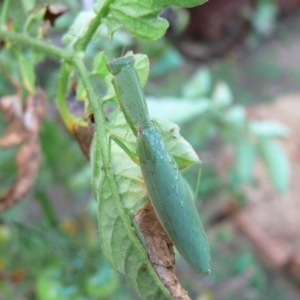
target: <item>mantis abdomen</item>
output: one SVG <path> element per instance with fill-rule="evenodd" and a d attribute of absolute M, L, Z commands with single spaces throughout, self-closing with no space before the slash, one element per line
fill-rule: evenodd
<path fill-rule="evenodd" d="M 143 130 L 141 127 L 138 131 L 137 144 L 137 153 L 139 158 L 140 166 L 147 189 L 147 191 L 156 213 L 161 223 L 180 254 L 196 271 L 206 274 L 210 273 L 210 252 L 206 236 L 195 205 L 194 200 L 184 181 L 176 163 L 170 155 L 167 150 L 160 134 L 155 126 Z"/>

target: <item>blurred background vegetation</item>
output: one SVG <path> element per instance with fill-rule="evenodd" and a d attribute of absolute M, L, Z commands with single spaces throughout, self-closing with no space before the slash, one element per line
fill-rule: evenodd
<path fill-rule="evenodd" d="M 252 171 L 256 158 L 263 161 L 274 190 L 284 194 L 288 189 L 289 182 L 287 157 L 273 139 L 279 137 L 286 137 L 288 129 L 284 125 L 268 120 L 259 120 L 247 118 L 247 107 L 260 103 L 270 103 L 279 96 L 299 92 L 300 69 L 296 62 L 299 56 L 300 1 L 259 1 L 211 0 L 202 6 L 192 9 L 167 9 L 162 15 L 170 21 L 170 27 L 165 38 L 152 42 L 137 40 L 124 31 L 118 31 L 110 41 L 104 26 L 88 47 L 88 57 L 92 60 L 98 51 L 103 51 L 113 58 L 121 55 L 128 50 L 149 55 L 151 69 L 150 79 L 145 89 L 151 115 L 167 119 L 180 124 L 182 135 L 193 145 L 204 164 L 198 207 L 208 233 L 212 251 L 212 275 L 204 277 L 194 273 L 178 255 L 177 262 L 177 272 L 184 288 L 188 290 L 192 299 L 205 300 L 216 299 L 296 299 L 300 298 L 295 282 L 280 272 L 271 270 L 255 254 L 249 241 L 235 229 L 231 220 L 235 213 L 251 203 L 245 188 L 259 189 L 259 182 Z M 46 58 L 35 67 L 38 83 L 45 92 L 48 100 L 47 114 L 40 131 L 42 154 L 37 178 L 31 190 L 21 202 L 0 214 L 0 300 L 19 299 L 137 299 L 124 279 L 112 270 L 102 257 L 97 231 L 97 220 L 96 209 L 91 192 L 89 163 L 81 152 L 77 142 L 65 127 L 55 107 L 59 65 L 56 61 Z M 79 11 L 91 9 L 91 1 L 48 1 L 48 3 L 65 5 L 71 9 L 58 19 L 48 33 L 48 39 L 61 46 L 61 37 L 73 22 Z M 0 148 L 0 196 L 14 181 L 17 167 L 14 156 L 19 148 Z M 10 13 L 13 20 L 24 19 L 24 12 L 46 2 L 22 0 L 17 6 L 15 1 Z M 10 95 L 15 92 L 3 69 L 0 75 L 0 97 Z M 16 63 L 6 52 L 0 50 L 0 60 L 12 73 Z M 0 137 L 4 132 L 7 125 L 4 114 L 0 114 Z M 227 158 L 225 153 L 229 147 L 234 154 Z"/>

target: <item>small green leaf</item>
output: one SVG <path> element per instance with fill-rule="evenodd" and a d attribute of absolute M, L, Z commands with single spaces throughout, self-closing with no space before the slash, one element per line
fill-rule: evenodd
<path fill-rule="evenodd" d="M 109 72 L 107 68 L 107 61 L 108 61 L 106 56 L 105 56 L 103 52 L 101 52 L 96 55 L 96 56 L 93 63 L 93 73 L 91 74 L 96 74 L 100 77 L 103 78 L 109 74 Z"/>
<path fill-rule="evenodd" d="M 154 76 L 160 76 L 171 71 L 173 71 L 178 68 L 182 64 L 184 60 L 182 56 L 178 51 L 173 48 L 166 50 L 162 54 L 151 68 L 151 74 Z"/>
<path fill-rule="evenodd" d="M 226 122 L 234 126 L 243 126 L 245 122 L 246 118 L 246 115 L 245 108 L 239 105 L 237 105 L 232 107 L 227 111 L 226 112 L 224 117 Z"/>
<path fill-rule="evenodd" d="M 202 4 L 206 1 L 200 0 L 152 0 L 148 1 L 130 0 L 112 0 L 109 4 L 108 10 L 109 14 L 105 21 L 108 26 L 110 35 L 116 30 L 119 29 L 121 23 L 133 36 L 148 40 L 160 39 L 165 33 L 169 25 L 167 20 L 159 17 L 159 16 L 164 7 L 171 6 L 178 6 L 191 7 Z M 105 10 L 106 1 L 102 0 L 98 0 L 94 5 L 94 12 L 99 13 Z"/>
<path fill-rule="evenodd" d="M 182 93 L 183 97 L 192 98 L 197 98 L 202 96 L 206 96 L 210 92 L 212 85 L 212 78 L 209 69 L 205 68 L 198 70 L 189 80 L 189 81 L 184 84 L 182 88 Z"/>
<path fill-rule="evenodd" d="M 222 82 L 219 82 L 215 87 L 212 96 L 212 100 L 215 107 L 219 108 L 223 108 L 229 106 L 233 101 L 233 96 L 229 87 L 226 83 Z"/>
<path fill-rule="evenodd" d="M 106 25 L 107 25 L 108 33 L 108 34 L 111 39 L 113 38 L 113 34 L 122 27 L 122 24 L 113 16 L 109 15 L 109 16 L 103 20 Z"/>
<path fill-rule="evenodd" d="M 289 135 L 290 131 L 287 127 L 282 124 L 277 122 L 267 121 L 249 121 L 248 126 L 249 131 L 253 134 L 262 138 L 284 137 L 286 137 Z"/>
<path fill-rule="evenodd" d="M 68 32 L 63 36 L 62 40 L 64 44 L 69 46 L 70 48 L 74 47 L 78 40 L 83 37 L 87 30 L 91 22 L 94 18 L 95 17 L 95 13 L 91 11 L 81 11 L 77 16 L 73 23 L 69 28 Z"/>
<path fill-rule="evenodd" d="M 86 289 L 89 296 L 94 297 L 98 299 L 100 299 L 100 297 L 104 298 L 109 296 L 110 295 L 117 289 L 118 285 L 118 278 L 116 273 L 112 271 L 112 270 L 109 266 L 104 263 L 100 263 L 102 264 L 98 267 L 97 273 L 96 273 L 90 277 L 89 277 L 86 285 Z"/>
<path fill-rule="evenodd" d="M 238 183 L 248 183 L 250 182 L 252 178 L 253 168 L 256 153 L 254 145 L 249 142 L 248 140 L 244 139 L 238 139 L 237 143 L 235 145 L 235 174 L 237 178 Z"/>
<path fill-rule="evenodd" d="M 275 141 L 268 139 L 261 139 L 258 147 L 260 155 L 266 168 L 271 181 L 274 186 L 279 192 L 284 193 L 287 191 L 289 182 L 290 170 L 289 162 L 286 155 L 282 149 Z"/>
<path fill-rule="evenodd" d="M 278 8 L 277 4 L 273 3 L 273 1 L 259 1 L 255 10 L 255 12 L 252 17 L 252 25 L 257 32 L 262 35 L 267 36 L 271 34 L 273 32 L 276 21 L 277 14 L 278 12 Z"/>
<path fill-rule="evenodd" d="M 126 29 L 134 36 L 140 38 L 150 40 L 161 38 L 165 33 L 168 27 L 168 23 L 165 19 L 158 17 L 158 11 L 154 11 L 153 13 L 148 13 L 152 11 L 147 7 L 146 2 L 128 3 L 121 3 L 117 2 L 110 5 L 111 12 L 118 21 L 123 24 Z"/>
<path fill-rule="evenodd" d="M 147 102 L 149 111 L 151 116 L 156 118 L 163 119 L 174 122 L 178 123 L 182 123 L 192 119 L 192 118 L 202 114 L 206 112 L 210 107 L 210 100 L 205 98 L 201 99 L 198 103 L 193 100 L 189 99 L 183 99 L 171 97 L 167 97 L 160 99 L 153 97 L 147 97 Z"/>
<path fill-rule="evenodd" d="M 135 66 L 134 66 L 138 74 L 139 79 L 142 87 L 144 87 L 145 86 L 149 76 L 149 60 L 147 56 L 143 54 L 136 54 L 134 55 L 135 59 Z"/>
<path fill-rule="evenodd" d="M 193 7 L 201 5 L 209 0 L 160 0 L 158 1 L 152 0 L 152 2 L 158 2 L 160 6 L 161 5 L 165 7 L 168 6 L 176 6 L 189 7 Z"/>
<path fill-rule="evenodd" d="M 26 14 L 30 12 L 36 5 L 36 0 L 21 0 L 21 3 L 23 7 L 23 9 L 25 13 Z"/>
<path fill-rule="evenodd" d="M 34 94 L 35 92 L 35 81 L 36 79 L 34 67 L 35 63 L 33 57 L 26 56 L 24 55 L 20 52 L 18 52 L 18 60 L 19 62 L 22 79 L 23 84 L 26 89 L 30 94 Z"/>

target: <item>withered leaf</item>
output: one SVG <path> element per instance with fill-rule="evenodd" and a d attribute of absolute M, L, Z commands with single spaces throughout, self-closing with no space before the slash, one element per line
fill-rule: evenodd
<path fill-rule="evenodd" d="M 46 11 L 44 16 L 44 20 L 48 20 L 50 22 L 51 26 L 54 26 L 55 20 L 60 16 L 70 10 L 69 9 L 69 8 L 65 6 L 61 5 L 47 5 L 46 7 Z"/>
<path fill-rule="evenodd" d="M 165 232 L 158 219 L 150 201 L 147 201 L 135 215 L 134 219 L 146 243 L 148 256 L 153 266 L 161 280 L 175 300 L 188 300 L 190 299 L 186 291 L 181 286 L 175 272 L 175 256 L 172 242 L 171 241 Z"/>
<path fill-rule="evenodd" d="M 16 155 L 16 157 L 18 172 L 16 181 L 10 186 L 0 198 L 0 212 L 10 207 L 21 200 L 27 193 L 33 184 L 35 180 L 36 174 L 38 169 L 40 153 L 40 148 L 37 136 L 33 134 L 27 141 L 23 143 Z"/>
<path fill-rule="evenodd" d="M 22 101 L 18 95 L 10 95 L 12 96 L 7 96 L 0 99 L 0 109 L 4 114 L 9 125 L 1 138 L 0 136 L 0 146 L 5 148 L 14 146 L 19 144 L 23 141 L 24 137 L 24 132 L 21 120 L 22 118 Z"/>
<path fill-rule="evenodd" d="M 90 148 L 94 134 L 91 126 L 86 127 L 78 125 L 75 125 L 73 128 L 73 132 L 72 132 L 78 143 L 83 153 L 88 160 L 90 160 Z"/>
<path fill-rule="evenodd" d="M 26 103 L 26 108 L 23 112 L 20 98 L 16 96 L 6 97 L 4 102 L 2 98 L 0 108 L 4 112 L 9 123 L 9 127 L 2 138 L 0 138 L 1 146 L 10 146 L 22 143 L 16 155 L 17 169 L 17 177 L 15 181 L 4 193 L 0 198 L 0 212 L 10 207 L 22 199 L 33 185 L 39 165 L 40 149 L 38 134 L 40 128 L 40 124 L 45 114 L 46 99 L 42 89 L 37 89 L 37 93 L 34 95 L 28 95 Z"/>
<path fill-rule="evenodd" d="M 90 159 L 90 148 L 92 141 L 94 133 L 92 123 L 90 118 L 87 118 L 88 122 L 88 126 L 83 126 L 76 124 L 73 125 L 71 129 L 71 133 L 73 134 L 77 141 L 83 153 L 88 160 Z M 69 93 L 66 98 L 67 98 L 68 107 L 73 116 L 83 116 L 85 113 L 85 106 L 84 102 L 76 100 L 76 95 L 77 81 L 74 79 L 72 82 L 71 88 Z"/>

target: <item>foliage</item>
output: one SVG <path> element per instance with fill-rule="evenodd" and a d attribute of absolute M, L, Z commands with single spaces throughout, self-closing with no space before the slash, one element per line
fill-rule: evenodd
<path fill-rule="evenodd" d="M 60 125 L 48 119 L 38 122 L 42 157 L 41 170 L 32 194 L 39 204 L 45 219 L 36 235 L 45 234 L 46 243 L 21 232 L 25 230 L 36 232 L 35 228 L 26 228 L 26 201 L 15 208 L 16 217 L 7 210 L 1 219 L 0 236 L 4 248 L 1 252 L 0 268 L 12 276 L 18 267 L 27 272 L 21 291 L 29 292 L 32 281 L 38 277 L 33 297 L 40 299 L 94 299 L 120 293 L 124 299 L 124 295 L 117 286 L 119 279 L 100 257 L 102 251 L 109 265 L 125 276 L 132 287 L 142 299 L 169 299 L 170 295 L 153 269 L 143 245 L 132 228 L 132 220 L 128 212 L 146 192 L 139 169 L 114 142 L 110 148 L 107 135 L 116 134 L 130 150 L 135 150 L 135 140 L 122 114 L 118 112 L 115 101 L 115 95 L 111 82 L 112 76 L 105 67 L 108 59 L 116 55 L 116 49 L 133 38 L 152 40 L 162 38 L 168 26 L 167 21 L 159 16 L 163 8 L 171 5 L 188 7 L 203 4 L 203 0 L 171 0 L 149 1 L 143 4 L 134 0 L 99 0 L 95 3 L 93 12 L 80 12 L 63 37 L 64 48 L 59 48 L 44 40 L 49 24 L 59 16 L 51 6 L 36 7 L 35 1 L 22 1 L 22 9 L 14 11 L 10 2 L 6 0 L 1 6 L 0 25 L 0 55 L 1 63 L 0 88 L 3 95 L 16 94 L 21 107 L 25 106 L 31 96 L 35 97 L 38 92 L 35 66 L 50 55 L 61 62 L 59 79 L 55 70 L 51 76 L 57 83 L 57 107 L 67 128 L 77 137 L 79 133 L 89 127 L 86 115 L 94 114 L 96 132 L 93 142 L 91 155 L 93 191 L 96 199 L 101 241 L 101 251 L 95 237 L 86 242 L 86 248 L 77 253 L 81 239 L 87 239 L 94 225 L 93 219 L 86 210 L 82 215 L 72 212 L 78 220 L 92 219 L 82 226 L 73 220 L 69 223 L 59 220 L 45 190 L 47 186 L 62 182 L 67 194 L 74 198 L 88 198 L 90 169 L 86 165 L 70 136 L 63 132 Z M 277 124 L 246 121 L 244 108 L 233 105 L 233 97 L 226 83 L 213 84 L 209 70 L 200 70 L 182 86 L 181 97 L 164 99 L 160 102 L 149 100 L 149 106 L 153 116 L 160 112 L 162 117 L 175 122 L 186 123 L 192 119 L 199 120 L 191 134 L 196 136 L 202 146 L 216 133 L 235 147 L 236 157 L 232 176 L 239 184 L 252 182 L 252 167 L 257 154 L 263 159 L 274 185 L 282 192 L 286 190 L 288 179 L 288 167 L 284 155 L 272 138 L 286 135 L 285 129 Z M 195 158 L 194 150 L 181 136 L 175 124 L 158 120 L 161 133 L 169 150 L 180 167 L 188 166 Z M 1 183 L 10 186 L 12 175 L 21 167 L 18 161 L 15 165 L 10 158 L 25 144 L 28 138 L 36 137 L 37 132 L 27 129 L 21 133 L 15 125 L 19 110 L 11 110 L 13 118 L 7 118 L 6 122 L 11 125 L 21 142 L 12 144 L 16 148 L 0 151 Z M 145 55 L 135 54 L 136 68 L 143 86 L 148 82 L 149 62 Z M 7 299 L 16 297 L 10 283 L 3 282 L 0 287 Z M 95 55 L 89 41 L 99 38 L 103 51 Z M 165 57 L 170 58 L 170 62 L 163 69 L 181 60 L 170 50 Z M 18 244 L 22 244 L 23 265 L 15 260 Z M 30 114 L 30 107 L 19 115 L 23 127 Z M 19 13 L 19 17 L 9 22 L 9 16 Z M 171 129 L 178 139 L 175 143 L 170 134 Z M 152 74 L 163 74 L 158 67 Z M 81 229 L 73 233 L 74 224 Z M 29 270 L 26 265 L 37 265 Z M 110 42 L 113 36 L 119 37 Z M 171 106 L 172 114 L 168 116 Z M 128 291 L 129 299 L 133 297 Z M 29 168 L 29 161 L 25 166 Z"/>

